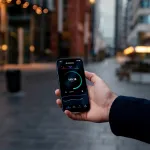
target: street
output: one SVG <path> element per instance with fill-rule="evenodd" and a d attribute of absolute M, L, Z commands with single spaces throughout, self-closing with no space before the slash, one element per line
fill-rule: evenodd
<path fill-rule="evenodd" d="M 58 88 L 56 72 L 55 70 L 43 72 L 37 74 L 27 75 L 23 75 L 23 85 L 24 97 L 12 97 L 8 94 L 4 92 L 5 88 L 4 79 L 0 79 L 0 87 L 0 150 L 67 150 L 132 150 L 146 150 L 150 149 L 150 145 L 134 140 L 129 139 L 121 137 L 117 137 L 112 134 L 108 123 L 104 124 L 98 124 L 83 122 L 78 122 L 68 119 L 58 107 L 55 103 L 56 98 L 54 92 L 55 89 Z M 126 81 L 119 82 L 115 76 L 115 69 L 118 65 L 114 59 L 108 59 L 101 63 L 89 64 L 86 68 L 88 71 L 92 71 L 96 73 L 109 85 L 111 89 L 119 95 L 124 95 L 148 98 L 150 99 L 150 93 L 149 91 L 150 85 L 133 84 Z"/>

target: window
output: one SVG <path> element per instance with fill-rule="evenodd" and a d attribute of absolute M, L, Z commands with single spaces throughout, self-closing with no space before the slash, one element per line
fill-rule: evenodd
<path fill-rule="evenodd" d="M 54 0 L 48 0 L 47 3 L 48 3 L 48 7 L 50 10 L 51 11 L 55 10 L 56 8 L 56 1 Z"/>
<path fill-rule="evenodd" d="M 150 24 L 150 15 L 146 15 L 148 16 L 140 16 L 139 19 L 140 24 L 141 23 Z"/>
<path fill-rule="evenodd" d="M 142 8 L 150 8 L 150 0 L 141 0 L 140 4 Z"/>
<path fill-rule="evenodd" d="M 68 4 L 68 0 L 64 0 L 63 2 L 64 2 L 63 4 L 64 8 L 64 21 L 66 21 L 68 17 L 68 10 L 67 12 Z"/>

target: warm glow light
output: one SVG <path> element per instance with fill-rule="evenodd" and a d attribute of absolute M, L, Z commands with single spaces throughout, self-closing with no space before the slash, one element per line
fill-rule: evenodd
<path fill-rule="evenodd" d="M 35 50 L 35 48 L 32 44 L 29 49 L 30 49 L 30 52 L 34 52 Z"/>
<path fill-rule="evenodd" d="M 135 49 L 136 53 L 150 53 L 150 47 L 148 46 L 137 46 Z"/>
<path fill-rule="evenodd" d="M 23 5 L 23 8 L 27 8 L 29 6 L 29 2 L 25 2 Z"/>
<path fill-rule="evenodd" d="M 7 3 L 11 3 L 13 1 L 11 0 L 6 0 Z"/>
<path fill-rule="evenodd" d="M 43 13 L 47 14 L 49 11 L 46 7 L 43 11 Z"/>
<path fill-rule="evenodd" d="M 95 3 L 95 0 L 89 0 L 90 3 L 93 4 Z"/>
<path fill-rule="evenodd" d="M 8 47 L 5 43 L 4 45 L 1 46 L 2 51 L 7 51 Z"/>
<path fill-rule="evenodd" d="M 16 3 L 18 5 L 22 4 L 21 3 L 21 0 L 17 0 Z"/>
<path fill-rule="evenodd" d="M 132 47 L 130 47 L 126 49 L 125 48 L 124 53 L 126 55 L 128 55 L 134 52 L 134 48 Z"/>
<path fill-rule="evenodd" d="M 36 9 L 36 13 L 40 15 L 41 13 L 42 15 L 42 11 L 41 7 L 39 7 Z"/>
<path fill-rule="evenodd" d="M 38 6 L 37 5 L 33 5 L 33 9 L 36 10 Z"/>

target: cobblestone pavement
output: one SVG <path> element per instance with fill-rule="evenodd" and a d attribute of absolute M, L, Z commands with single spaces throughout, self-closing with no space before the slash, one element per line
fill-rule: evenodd
<path fill-rule="evenodd" d="M 5 89 L 4 82 L 0 80 L 2 84 L 0 84 L 0 91 L 1 89 L 0 98 L 0 150 L 67 150 L 132 150 L 146 150 L 150 149 L 150 146 L 147 144 L 133 140 L 121 137 L 117 137 L 112 134 L 108 123 L 104 124 L 98 124 L 83 122 L 76 122 L 69 119 L 65 116 L 61 110 L 57 107 L 55 103 L 55 99 L 54 90 L 58 87 L 57 82 L 56 71 L 51 71 L 43 73 L 33 75 L 31 76 L 23 76 L 23 90 L 25 93 L 24 97 L 13 97 L 8 94 L 3 92 Z M 97 74 L 101 76 L 117 94 L 127 95 L 141 97 L 150 98 L 149 85 L 137 85 L 125 82 L 120 82 L 116 79 L 114 70 L 117 66 L 115 60 L 112 59 L 104 61 L 103 63 L 90 64 L 86 69 L 97 73 Z"/>

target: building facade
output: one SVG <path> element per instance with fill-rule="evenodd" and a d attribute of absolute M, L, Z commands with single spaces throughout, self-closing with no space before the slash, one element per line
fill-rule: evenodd
<path fill-rule="evenodd" d="M 37 58 L 37 59 L 45 53 L 46 49 L 50 48 L 50 17 L 49 0 L 17 0 L 13 0 L 7 4 L 6 0 L 1 6 L 5 6 L 1 9 L 0 14 L 0 21 L 1 19 L 0 28 L 1 26 L 0 35 L 0 42 L 1 40 L 0 46 L 3 45 L 7 45 L 8 49 L 7 50 L 7 63 L 15 64 L 20 63 L 30 63 L 31 61 L 31 53 L 38 57 Z"/>
<path fill-rule="evenodd" d="M 125 47 L 128 47 L 129 46 L 128 41 L 128 35 L 130 34 L 131 30 L 132 15 L 132 10 L 131 12 L 132 4 L 132 0 L 127 0 L 126 3 L 125 11 L 124 24 L 124 33 L 125 37 L 124 35 L 125 41 Z"/>
<path fill-rule="evenodd" d="M 106 45 L 103 33 L 103 30 L 101 24 L 102 13 L 101 12 L 101 1 L 99 0 L 97 0 L 95 4 L 95 18 L 94 23 L 95 21 L 94 26 L 94 49 L 96 54 L 100 52 L 100 51 L 104 51 L 105 48 L 106 50 Z"/>
<path fill-rule="evenodd" d="M 115 39 L 114 37 L 115 41 L 114 39 L 115 50 L 116 52 L 121 50 L 123 49 L 122 40 L 123 42 L 124 31 L 123 33 L 124 28 L 124 24 L 123 20 L 124 22 L 124 18 L 123 15 L 124 17 L 123 4 L 123 0 L 116 0 L 116 6 L 115 10 L 116 8 L 115 17 Z"/>
<path fill-rule="evenodd" d="M 150 45 L 150 0 L 133 0 L 130 2 L 128 2 L 128 4 L 131 9 L 130 8 L 130 13 L 128 15 L 130 16 L 130 20 L 131 24 L 129 26 L 130 29 L 129 30 L 130 32 L 128 36 L 128 45 L 136 46 L 139 45 Z"/>
<path fill-rule="evenodd" d="M 56 0 L 55 3 L 55 8 L 53 12 L 52 13 L 52 20 L 51 29 L 52 33 L 51 40 L 51 48 L 55 57 L 56 57 L 60 54 L 57 53 L 61 53 L 61 57 L 63 54 L 63 57 L 79 57 L 84 55 L 84 28 L 85 18 L 86 14 L 88 14 L 89 26 L 89 32 L 90 30 L 90 26 L 91 18 L 90 20 L 91 10 L 91 6 L 89 0 L 63 0 L 63 24 L 62 41 L 61 41 L 63 46 L 66 47 L 64 51 L 64 49 L 58 50 L 58 24 L 57 20 L 58 16 L 58 0 Z M 90 43 L 89 41 L 89 46 L 88 51 L 90 48 Z"/>

